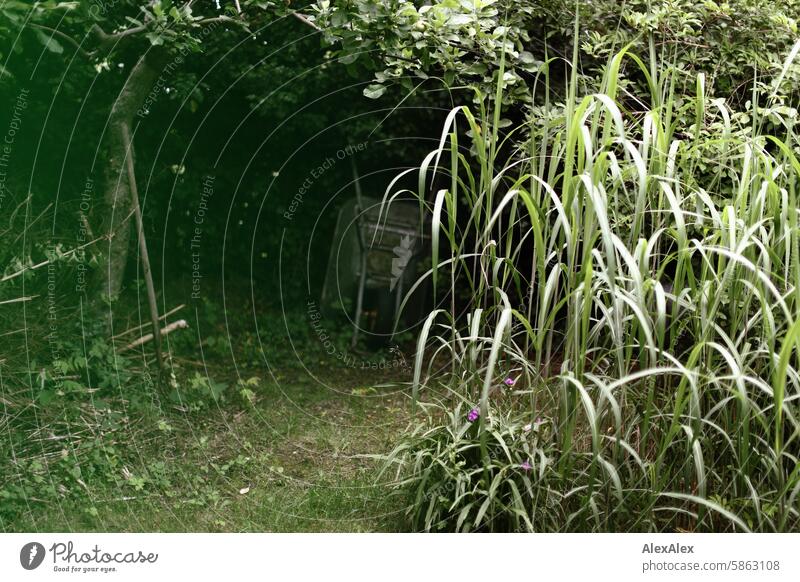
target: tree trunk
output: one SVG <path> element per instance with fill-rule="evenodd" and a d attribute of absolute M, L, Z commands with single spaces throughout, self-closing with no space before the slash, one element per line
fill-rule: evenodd
<path fill-rule="evenodd" d="M 125 159 L 126 155 L 125 130 L 132 130 L 136 116 L 155 84 L 164 66 L 164 55 L 151 51 L 139 59 L 131 71 L 110 112 L 105 137 L 104 195 L 101 205 L 102 226 L 101 235 L 108 238 L 107 244 L 100 244 L 102 253 L 98 275 L 101 292 L 113 300 L 119 296 L 127 263 L 131 236 L 132 200 Z"/>

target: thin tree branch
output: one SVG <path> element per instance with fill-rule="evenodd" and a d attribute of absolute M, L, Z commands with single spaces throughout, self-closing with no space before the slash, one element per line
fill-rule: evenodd
<path fill-rule="evenodd" d="M 125 346 L 119 349 L 118 352 L 125 351 L 144 344 L 155 339 L 159 342 L 161 337 L 166 335 L 177 329 L 185 329 L 189 327 L 186 320 L 181 319 L 159 329 L 158 335 L 154 335 L 153 333 L 149 333 L 137 339 Z"/>
<path fill-rule="evenodd" d="M 292 16 L 293 16 L 301 22 L 308 26 L 309 26 L 320 32 L 323 30 L 323 29 L 303 15 L 297 12 L 292 12 Z"/>
<path fill-rule="evenodd" d="M 92 29 L 100 45 L 105 48 L 109 46 L 114 45 L 126 39 L 150 30 L 150 24 L 149 22 L 142 25 L 111 34 L 106 33 L 102 28 L 95 24 Z M 194 21 L 194 24 L 202 26 L 208 24 L 226 22 L 237 24 L 239 21 L 224 15 L 212 17 Z"/>
<path fill-rule="evenodd" d="M 142 215 L 139 204 L 138 193 L 133 160 L 133 147 L 128 124 L 123 124 L 122 129 L 124 144 L 126 151 L 127 170 L 130 193 L 135 214 L 140 254 L 146 287 L 155 344 L 155 349 L 159 373 L 157 384 L 160 384 L 163 372 L 163 367 L 161 343 L 161 331 L 158 324 L 159 318 L 154 286 L 145 236 Z"/>
<path fill-rule="evenodd" d="M 196 20 L 196 24 L 201 25 L 220 22 L 229 22 L 235 24 L 244 24 L 237 20 L 224 15 L 220 16 L 207 18 L 197 21 Z"/>
<path fill-rule="evenodd" d="M 148 326 L 152 326 L 152 322 L 146 322 L 140 325 L 129 329 L 112 337 L 113 340 L 117 340 L 127 335 L 144 329 L 148 327 Z M 173 315 L 180 310 L 185 307 L 185 304 L 182 304 L 160 316 L 158 320 L 166 320 L 169 316 Z"/>
<path fill-rule="evenodd" d="M 28 271 L 35 270 L 49 264 L 54 262 L 54 259 L 49 259 L 34 265 L 27 266 L 15 272 L 5 275 L 0 279 L 0 283 L 13 279 L 23 274 Z M 74 248 L 71 250 L 63 253 L 62 258 L 72 255 L 81 250 L 101 240 L 106 237 L 98 237 L 98 238 L 89 242 Z"/>
<path fill-rule="evenodd" d="M 29 26 L 38 29 L 49 32 L 51 36 L 56 36 L 65 41 L 73 47 L 74 47 L 79 54 L 88 60 L 91 60 L 95 53 L 85 50 L 75 39 L 63 32 L 44 25 L 33 23 L 29 23 Z"/>

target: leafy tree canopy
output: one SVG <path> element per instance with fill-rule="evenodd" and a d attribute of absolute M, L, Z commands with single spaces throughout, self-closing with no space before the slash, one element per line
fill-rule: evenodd
<path fill-rule="evenodd" d="M 683 73 L 689 90 L 697 73 L 702 71 L 721 94 L 743 95 L 751 90 L 752 78 L 779 70 L 798 32 L 796 15 L 800 13 L 799 0 L 733 0 L 728 2 L 683 0 L 596 0 L 591 2 L 568 0 L 446 0 L 436 2 L 397 0 L 323 0 L 312 6 L 314 22 L 321 27 L 326 40 L 336 45 L 343 63 L 360 63 L 375 69 L 375 83 L 364 92 L 371 97 L 381 96 L 387 85 L 398 81 L 409 87 L 414 77 L 425 79 L 434 75 L 450 86 L 466 85 L 483 89 L 483 95 L 495 84 L 501 53 L 507 52 L 503 85 L 505 98 L 513 102 L 531 101 L 530 75 L 541 70 L 546 59 L 571 56 L 576 7 L 579 12 L 579 42 L 582 71 L 588 84 L 597 83 L 609 56 L 628 44 L 634 54 L 656 57 Z M 783 91 L 792 91 L 800 79 L 796 65 Z"/>

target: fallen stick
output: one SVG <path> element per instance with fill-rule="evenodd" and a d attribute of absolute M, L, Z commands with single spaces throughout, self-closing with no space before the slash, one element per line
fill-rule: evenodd
<path fill-rule="evenodd" d="M 152 322 L 148 321 L 138 326 L 131 328 L 112 337 L 113 340 L 119 339 L 129 334 L 147 327 L 152 326 Z M 159 317 L 159 320 L 163 320 L 179 311 L 186 306 L 182 304 L 164 314 Z"/>
<path fill-rule="evenodd" d="M 177 329 L 183 329 L 189 327 L 186 320 L 181 319 L 166 326 L 159 331 L 159 335 L 163 337 L 168 334 Z M 139 346 L 153 340 L 154 338 L 154 333 L 149 333 L 137 339 L 120 349 L 119 352 L 125 351 Z"/>

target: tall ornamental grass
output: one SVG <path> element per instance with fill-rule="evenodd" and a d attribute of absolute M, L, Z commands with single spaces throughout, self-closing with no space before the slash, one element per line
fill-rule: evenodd
<path fill-rule="evenodd" d="M 561 104 L 550 102 L 550 79 L 546 69 L 536 82 L 544 89 L 528 125 L 504 132 L 501 88 L 476 112 L 460 106 L 449 113 L 438 146 L 420 165 L 417 195 L 432 217 L 432 267 L 418 284 L 433 284 L 438 304 L 423 325 L 418 341 L 412 391 L 420 415 L 388 459 L 387 468 L 409 499 L 408 516 L 416 529 L 470 531 L 798 531 L 800 485 L 798 403 L 800 396 L 800 232 L 798 228 L 798 182 L 800 167 L 795 110 L 754 84 L 751 110 L 736 113 L 721 99 L 711 99 L 703 75 L 697 76 L 695 94 L 676 96 L 677 73 L 622 50 L 608 63 L 600 91 L 582 96 L 575 66 Z M 635 69 L 650 92 L 645 97 L 622 90 L 622 65 Z M 800 48 L 799 42 L 770 86 L 780 87 Z"/>

